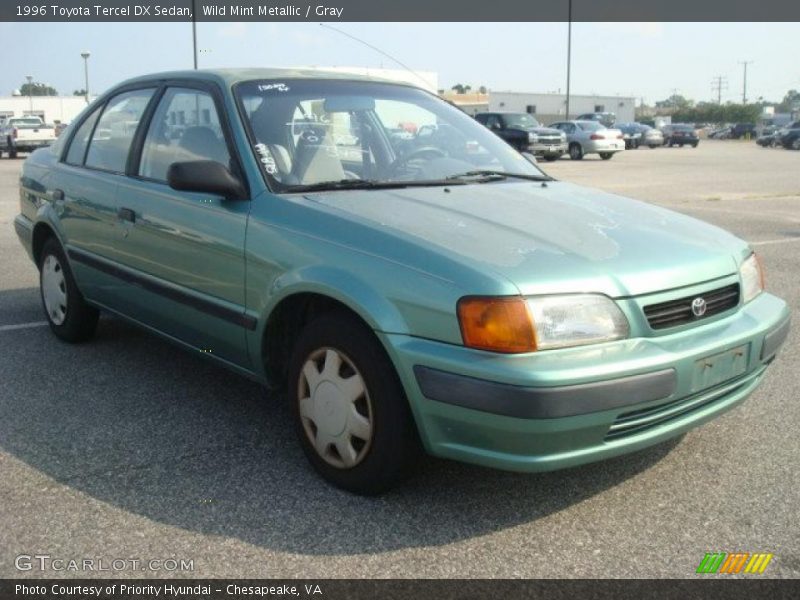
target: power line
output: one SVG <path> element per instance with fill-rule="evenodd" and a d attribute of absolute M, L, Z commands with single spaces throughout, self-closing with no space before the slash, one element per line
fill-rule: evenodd
<path fill-rule="evenodd" d="M 721 104 L 722 91 L 728 89 L 728 84 L 727 77 L 719 75 L 713 78 L 711 90 L 717 93 L 718 104 Z"/>
<path fill-rule="evenodd" d="M 402 62 L 393 56 L 373 45 L 353 35 L 335 27 L 321 22 L 319 25 L 324 28 L 332 30 L 353 40 L 375 51 L 388 58 L 405 69 L 416 77 L 426 85 L 426 87 L 430 86 L 430 83 L 418 73 Z"/>
<path fill-rule="evenodd" d="M 747 68 L 748 64 L 753 64 L 753 61 L 740 61 L 739 64 L 743 65 L 744 72 L 743 77 L 743 87 L 742 100 L 742 104 L 747 104 Z"/>

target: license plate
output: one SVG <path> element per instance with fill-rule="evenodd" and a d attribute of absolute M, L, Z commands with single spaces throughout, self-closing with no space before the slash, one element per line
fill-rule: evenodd
<path fill-rule="evenodd" d="M 750 343 L 695 361 L 691 392 L 698 392 L 737 377 L 745 373 L 749 359 Z"/>
<path fill-rule="evenodd" d="M 549 146 L 548 149 L 549 152 L 554 152 L 556 150 L 555 146 Z"/>

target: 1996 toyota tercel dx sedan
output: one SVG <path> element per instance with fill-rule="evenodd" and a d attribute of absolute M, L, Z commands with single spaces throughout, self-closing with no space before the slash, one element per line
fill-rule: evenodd
<path fill-rule="evenodd" d="M 24 162 L 16 232 L 39 270 L 44 311 L 56 337 L 76 343 L 92 337 L 101 310 L 124 317 L 194 352 L 269 385 L 285 386 L 301 446 L 318 473 L 337 486 L 365 495 L 385 490 L 407 472 L 422 448 L 434 455 L 505 469 L 530 472 L 562 468 L 629 452 L 675 437 L 737 405 L 757 387 L 790 330 L 786 303 L 765 291 L 761 265 L 748 244 L 722 230 L 661 208 L 554 180 L 480 124 L 432 94 L 408 85 L 317 71 L 229 70 L 164 73 L 126 81 L 92 103 L 51 148 L 37 151 Z"/>

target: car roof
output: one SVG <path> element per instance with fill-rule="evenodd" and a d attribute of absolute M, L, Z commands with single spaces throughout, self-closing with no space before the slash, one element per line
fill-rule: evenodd
<path fill-rule="evenodd" d="M 187 70 L 158 72 L 129 79 L 120 83 L 118 87 L 132 84 L 171 79 L 188 79 L 203 80 L 217 83 L 226 88 L 241 82 L 255 80 L 294 79 L 337 80 L 386 83 L 413 87 L 420 87 L 409 83 L 367 75 L 310 68 L 225 68 L 223 69 L 209 69 Z"/>

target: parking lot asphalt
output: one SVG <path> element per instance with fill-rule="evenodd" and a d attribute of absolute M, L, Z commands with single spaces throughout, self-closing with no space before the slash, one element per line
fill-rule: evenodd
<path fill-rule="evenodd" d="M 18 209 L 17 180 L 23 160 L 1 159 L 0 168 L 0 577 L 52 576 L 353 577 L 690 577 L 707 551 L 772 552 L 775 556 L 765 576 L 800 577 L 800 467 L 800 384 L 797 377 L 800 344 L 797 324 L 761 388 L 740 407 L 672 442 L 606 462 L 540 475 L 514 475 L 430 458 L 404 487 L 376 499 L 356 497 L 329 487 L 311 471 L 294 439 L 285 402 L 247 381 L 115 319 L 102 318 L 95 341 L 75 347 L 58 342 L 42 323 L 36 272 L 16 239 L 12 220 Z M 768 288 L 798 309 L 800 292 L 800 152 L 760 148 L 752 143 L 702 141 L 698 148 L 629 150 L 606 162 L 593 157 L 542 164 L 555 177 L 660 204 L 727 228 L 752 243 L 766 263 Z M 194 570 L 181 572 L 125 570 L 119 572 L 17 571 L 14 558 L 37 553 L 67 560 L 192 559 Z"/>

